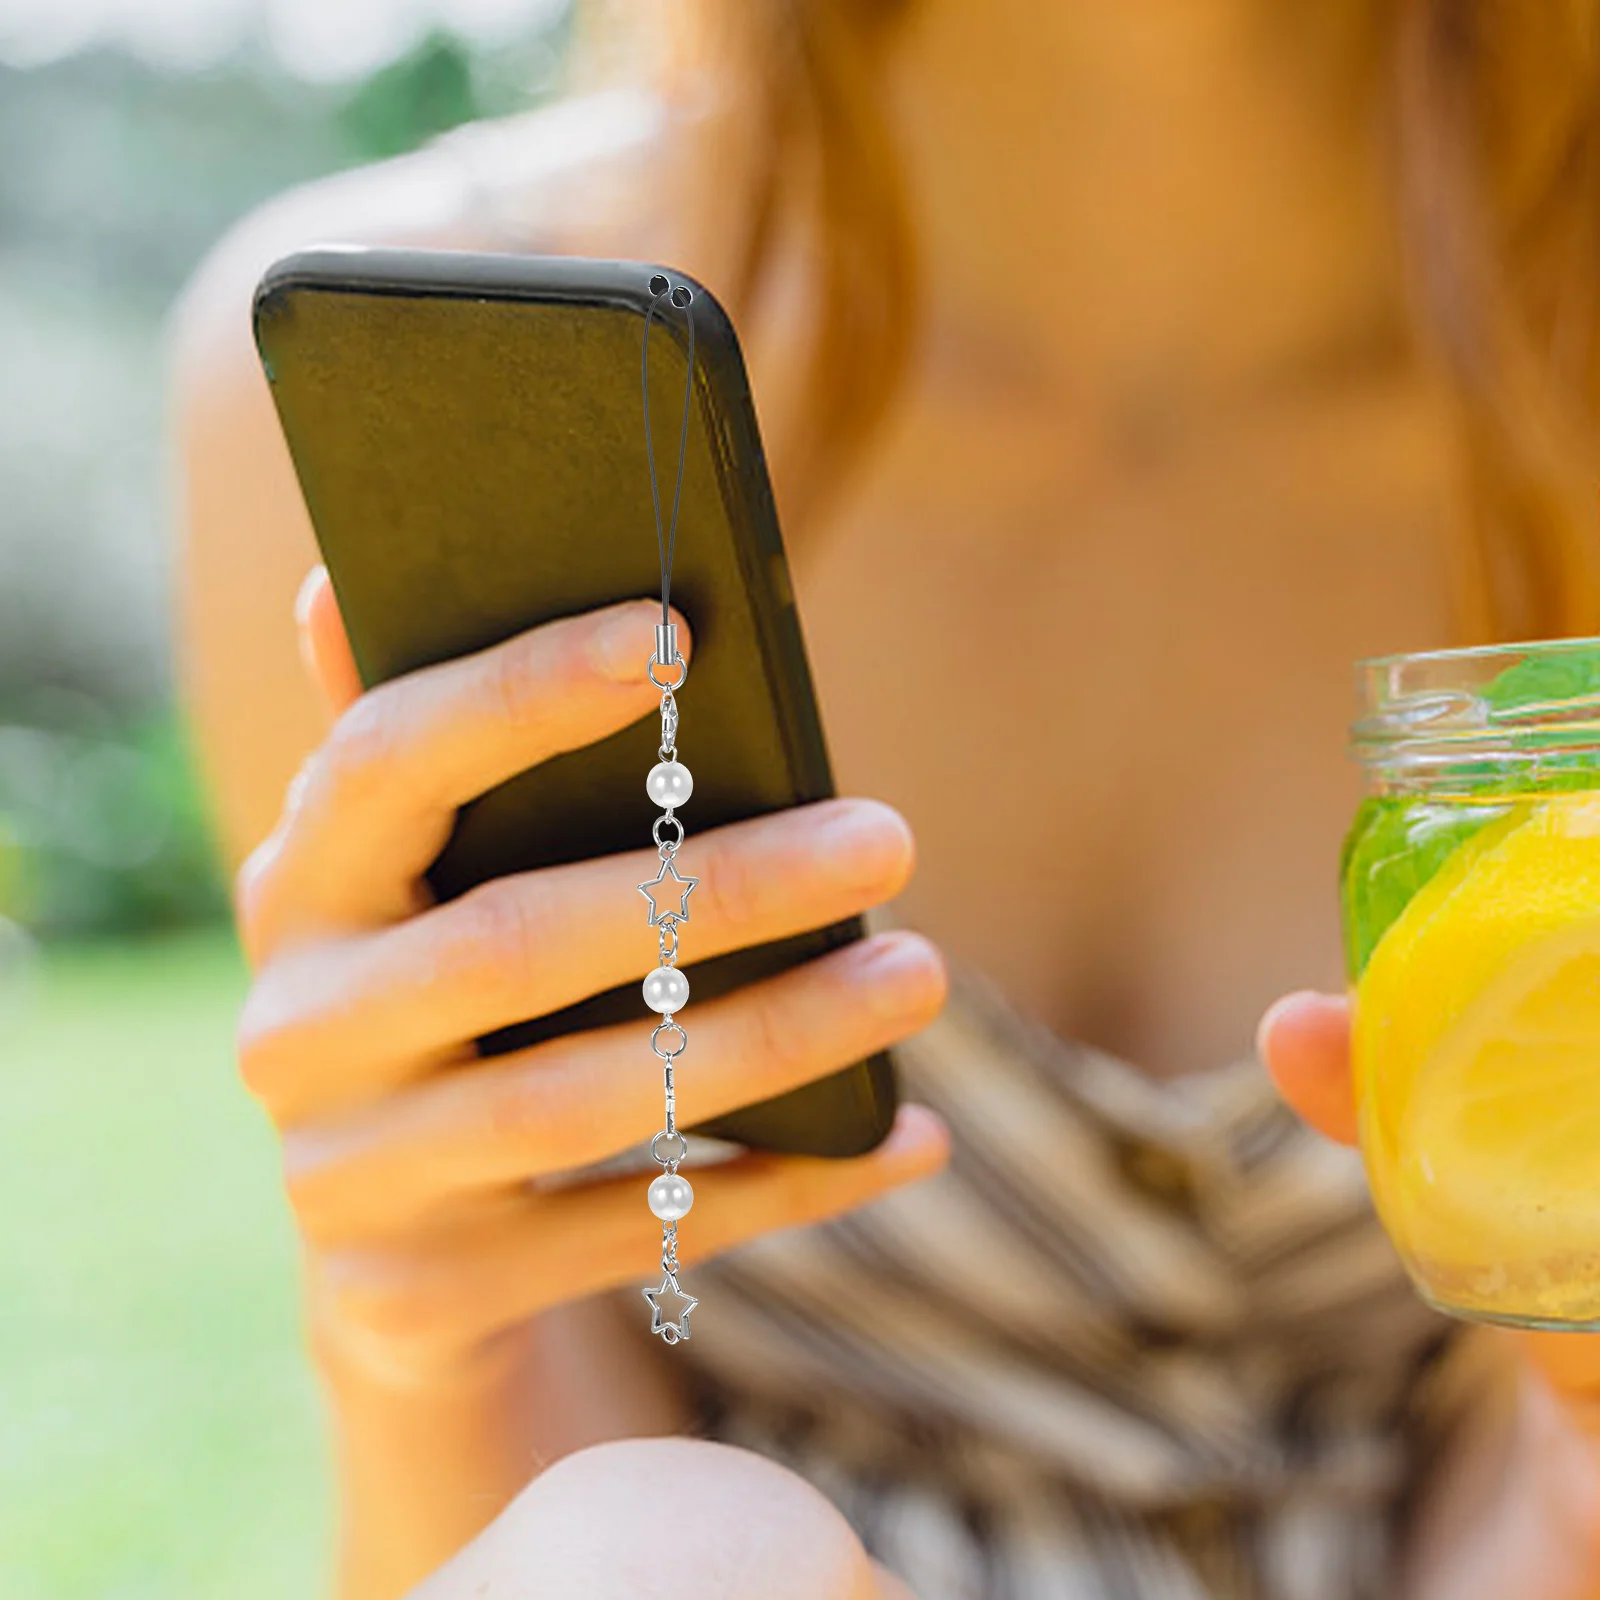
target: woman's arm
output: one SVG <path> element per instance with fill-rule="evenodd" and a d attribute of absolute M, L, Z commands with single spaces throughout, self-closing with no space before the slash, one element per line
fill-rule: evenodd
<path fill-rule="evenodd" d="M 1481 1330 L 1469 1335 L 1482 1348 L 1474 1410 L 1418 1519 L 1408 1595 L 1419 1600 L 1600 1600 L 1600 1339 L 1587 1335 L 1551 1334 L 1513 1335 Z M 1349 1145 L 1356 1141 L 1357 1124 L 1349 1060 L 1349 1006 L 1344 998 L 1304 992 L 1284 998 L 1262 1018 L 1260 1052 L 1288 1104 L 1323 1135 Z"/>

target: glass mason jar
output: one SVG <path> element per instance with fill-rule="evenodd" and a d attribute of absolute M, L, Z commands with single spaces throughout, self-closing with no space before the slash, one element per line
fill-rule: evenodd
<path fill-rule="evenodd" d="M 1423 1297 L 1455 1315 L 1525 1327 L 1600 1330 L 1600 638 L 1398 655 L 1361 663 L 1366 706 L 1351 735 L 1370 785 L 1343 847 L 1341 881 L 1347 964 L 1354 1005 L 1353 1056 L 1362 1148 L 1378 1212 Z"/>

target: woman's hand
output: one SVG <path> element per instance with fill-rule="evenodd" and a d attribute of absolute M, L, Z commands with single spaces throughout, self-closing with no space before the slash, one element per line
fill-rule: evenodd
<path fill-rule="evenodd" d="M 1433 1575 L 1421 1578 L 1415 1592 L 1439 1600 L 1495 1600 L 1512 1592 L 1528 1600 L 1600 1600 L 1600 1339 L 1592 1335 L 1527 1332 L 1505 1335 L 1482 1332 L 1512 1343 L 1529 1370 L 1516 1415 L 1499 1444 L 1504 1461 L 1463 1475 L 1462 1504 L 1437 1519 L 1425 1564 Z M 1350 1146 L 1357 1142 L 1357 1117 L 1350 1058 L 1351 1020 L 1347 998 L 1306 991 L 1283 997 L 1261 1019 L 1258 1050 L 1285 1101 L 1310 1125 L 1329 1138 Z"/>
<path fill-rule="evenodd" d="M 430 904 L 422 876 L 447 840 L 457 807 L 527 767 L 606 736 L 651 711 L 659 697 L 644 677 L 655 613 L 642 601 L 552 623 L 502 645 L 360 693 L 328 582 L 319 571 L 301 596 L 302 639 L 313 670 L 339 712 L 332 732 L 295 780 L 280 824 L 240 871 L 237 909 L 255 979 L 240 1025 L 241 1072 L 282 1133 L 288 1192 L 305 1243 L 313 1333 L 325 1364 L 393 1390 L 449 1391 L 502 1334 L 546 1307 L 645 1279 L 657 1269 L 660 1235 L 645 1206 L 645 1176 L 538 1188 L 534 1183 L 638 1145 L 661 1126 L 660 1077 L 645 1046 L 646 1019 L 480 1059 L 473 1037 L 643 976 L 656 960 L 635 886 L 658 865 L 653 849 L 503 878 L 443 905 Z M 891 1045 L 931 1021 L 944 999 L 943 964 L 927 940 L 903 931 L 875 936 L 695 1009 L 677 1097 L 685 1126 L 794 1087 Z M 913 845 L 904 821 L 882 803 L 839 799 L 688 837 L 681 860 L 699 879 L 692 926 L 696 958 L 780 937 L 856 914 L 895 895 L 912 871 Z M 752 1154 L 695 1173 L 696 1205 L 679 1244 L 686 1264 L 770 1230 L 832 1216 L 941 1166 L 946 1134 L 930 1111 L 906 1106 L 880 1149 L 844 1162 Z M 479 1525 L 499 1508 L 493 1496 L 480 1496 Z"/>

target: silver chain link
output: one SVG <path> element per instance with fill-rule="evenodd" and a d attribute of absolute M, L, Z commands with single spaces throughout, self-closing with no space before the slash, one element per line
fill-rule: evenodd
<path fill-rule="evenodd" d="M 678 724 L 678 715 L 675 698 L 671 689 L 663 691 L 660 710 L 662 730 L 659 754 L 662 760 L 674 760 L 676 756 L 676 736 Z"/>

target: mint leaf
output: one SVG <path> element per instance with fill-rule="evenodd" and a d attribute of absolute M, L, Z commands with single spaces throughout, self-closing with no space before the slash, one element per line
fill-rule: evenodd
<path fill-rule="evenodd" d="M 1341 861 L 1341 891 L 1347 972 L 1352 983 L 1358 980 L 1378 943 L 1416 895 L 1460 846 L 1490 823 L 1511 812 L 1513 805 L 1434 801 L 1411 796 L 1373 796 L 1363 801 L 1346 840 Z"/>
<path fill-rule="evenodd" d="M 1346 964 L 1351 981 L 1358 980 L 1378 943 L 1414 897 L 1467 840 L 1511 811 L 1518 795 L 1600 787 L 1600 775 L 1590 727 L 1574 725 L 1570 730 L 1541 730 L 1536 760 L 1509 761 L 1503 753 L 1486 753 L 1479 761 L 1462 760 L 1453 770 L 1453 779 L 1471 799 L 1429 799 L 1411 794 L 1368 797 L 1359 808 L 1342 850 L 1340 873 Z M 1600 695 L 1600 641 L 1576 641 L 1553 652 L 1537 650 L 1500 672 L 1478 694 L 1491 713 Z"/>
<path fill-rule="evenodd" d="M 1600 693 L 1600 644 L 1564 649 L 1552 654 L 1539 653 L 1528 656 L 1498 674 L 1481 692 L 1481 698 L 1492 711 L 1506 711 L 1528 705 L 1561 701 Z"/>

